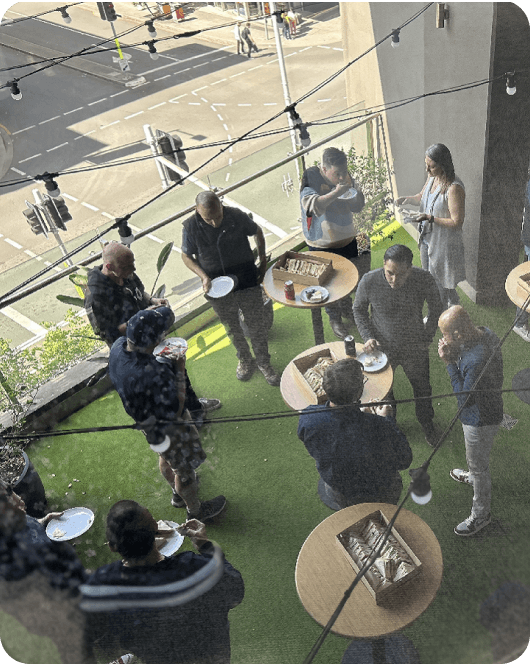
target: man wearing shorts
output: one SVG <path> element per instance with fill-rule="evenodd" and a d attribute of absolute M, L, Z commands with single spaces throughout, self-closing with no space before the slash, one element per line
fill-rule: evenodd
<path fill-rule="evenodd" d="M 159 462 L 160 471 L 173 489 L 172 506 L 187 508 L 188 518 L 196 518 L 205 523 L 216 516 L 225 508 L 226 500 L 223 495 L 202 503 L 199 499 L 196 469 L 207 457 L 202 448 L 197 430 L 191 421 L 189 413 L 184 407 L 186 388 L 184 356 L 171 362 L 159 362 L 153 354 L 154 349 L 162 340 L 174 321 L 174 314 L 169 307 L 139 311 L 129 320 L 125 337 L 120 337 L 112 346 L 109 358 L 109 374 L 114 386 L 121 398 L 126 412 L 138 423 L 142 423 L 142 429 L 152 449 L 160 455 Z"/>

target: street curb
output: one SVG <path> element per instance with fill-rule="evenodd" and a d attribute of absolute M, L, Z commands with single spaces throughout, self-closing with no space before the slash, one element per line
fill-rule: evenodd
<path fill-rule="evenodd" d="M 8 130 L 1 125 L 0 126 L 0 137 L 1 141 L 0 146 L 0 178 L 3 178 L 10 168 L 13 160 L 13 140 Z"/>

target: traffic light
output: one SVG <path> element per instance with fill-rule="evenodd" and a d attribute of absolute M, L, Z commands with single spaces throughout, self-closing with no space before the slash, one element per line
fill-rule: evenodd
<path fill-rule="evenodd" d="M 46 237 L 48 237 L 46 223 L 41 211 L 38 207 L 32 204 L 25 200 L 28 209 L 22 211 L 27 220 L 33 233 L 36 234 L 44 233 Z"/>
<path fill-rule="evenodd" d="M 61 197 L 58 197 L 53 200 L 47 196 L 43 201 L 42 206 L 50 224 L 50 228 L 56 227 L 61 230 L 67 230 L 65 222 L 70 221 L 72 218 L 64 201 Z"/>
<path fill-rule="evenodd" d="M 98 7 L 101 19 L 112 22 L 117 19 L 116 9 L 115 11 L 114 3 L 110 2 L 97 2 Z"/>
<path fill-rule="evenodd" d="M 189 167 L 185 159 L 185 153 L 182 148 L 183 144 L 182 139 L 177 135 L 171 135 L 157 130 L 158 144 L 162 153 L 171 161 L 180 168 L 189 173 Z M 176 172 L 170 169 L 165 169 L 169 171 L 169 180 L 177 182 L 181 180 L 181 176 Z"/>

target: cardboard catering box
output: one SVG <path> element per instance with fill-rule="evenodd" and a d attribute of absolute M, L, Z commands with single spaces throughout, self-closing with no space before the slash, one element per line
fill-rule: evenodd
<path fill-rule="evenodd" d="M 329 278 L 333 270 L 332 260 L 330 259 L 307 255 L 307 253 L 299 253 L 291 251 L 287 251 L 277 260 L 272 269 L 272 273 L 273 279 L 277 279 L 283 281 L 291 280 L 295 283 L 307 285 L 323 285 Z M 325 270 L 318 276 L 303 275 L 288 271 L 285 266 L 288 259 L 296 259 L 310 264 L 325 265 Z"/>
<path fill-rule="evenodd" d="M 401 551 L 402 556 L 398 559 L 408 561 L 404 569 L 408 569 L 407 574 L 400 570 L 401 564 L 390 564 L 384 561 L 384 558 L 377 558 L 361 580 L 378 605 L 383 604 L 388 597 L 392 595 L 406 583 L 415 578 L 421 571 L 421 562 L 393 526 L 388 542 L 396 549 Z M 381 511 L 377 510 L 366 516 L 342 531 L 336 536 L 338 544 L 357 574 L 366 561 L 361 559 L 352 549 L 352 544 L 357 543 L 365 548 L 365 551 L 372 551 L 371 545 L 364 540 L 362 533 L 370 520 L 381 528 L 381 533 L 387 526 L 389 521 Z M 381 577 L 387 564 L 389 565 L 390 576 L 385 583 L 381 583 Z"/>
<path fill-rule="evenodd" d="M 328 399 L 327 394 L 317 396 L 304 376 L 305 372 L 314 366 L 321 357 L 330 358 L 334 363 L 338 359 L 330 349 L 324 349 L 310 354 L 298 359 L 293 359 L 293 371 L 294 379 L 305 398 L 311 404 L 324 404 Z"/>
<path fill-rule="evenodd" d="M 522 298 L 525 300 L 530 294 L 530 273 L 526 273 L 521 275 L 517 280 L 517 296 Z"/>

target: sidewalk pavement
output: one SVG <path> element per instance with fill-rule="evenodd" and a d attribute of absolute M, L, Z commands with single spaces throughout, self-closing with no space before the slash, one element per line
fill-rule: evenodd
<path fill-rule="evenodd" d="M 167 36 L 167 33 L 176 35 L 197 30 L 206 30 L 194 38 L 222 46 L 235 46 L 233 25 L 237 19 L 235 14 L 205 4 L 201 7 L 185 8 L 185 19 L 176 21 L 172 18 L 154 21 L 159 37 Z M 306 46 L 335 44 L 342 41 L 341 22 L 338 7 L 334 6 L 315 15 L 307 11 L 301 11 L 302 21 L 297 27 L 297 36 L 289 40 L 283 39 L 283 48 L 298 48 Z M 148 10 L 139 8 L 133 2 L 118 2 L 114 4 L 117 14 L 129 21 L 140 25 L 153 17 Z M 267 39 L 263 20 L 251 21 L 251 34 L 259 48 L 274 47 L 273 18 L 267 21 L 268 39 Z M 85 2 L 76 6 L 91 11 L 98 17 L 99 11 L 95 2 Z M 211 29 L 228 24 L 232 25 L 216 29 Z M 119 18 L 116 24 L 119 33 Z M 154 7 L 154 3 L 149 3 L 149 7 Z M 145 40 L 149 39 L 146 31 Z"/>

